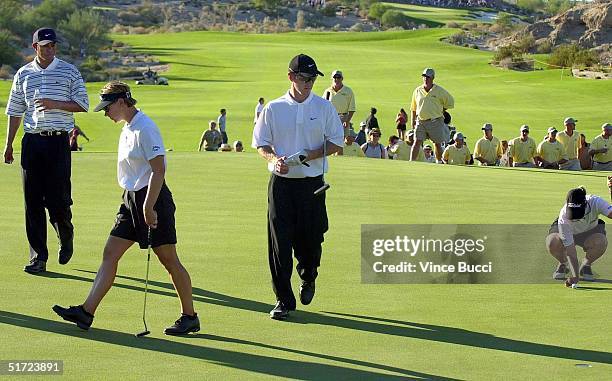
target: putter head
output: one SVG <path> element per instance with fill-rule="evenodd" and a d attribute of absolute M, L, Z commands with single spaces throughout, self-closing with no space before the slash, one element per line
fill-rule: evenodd
<path fill-rule="evenodd" d="M 326 190 L 330 188 L 330 185 L 326 183 L 324 183 L 321 187 L 314 191 L 314 195 L 316 196 L 321 194 L 325 192 Z"/>
<path fill-rule="evenodd" d="M 150 331 L 147 330 L 145 331 L 140 332 L 135 335 L 137 337 L 143 337 L 150 334 Z"/>

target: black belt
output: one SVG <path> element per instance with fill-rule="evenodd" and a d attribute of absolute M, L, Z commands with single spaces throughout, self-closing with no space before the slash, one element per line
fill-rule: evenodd
<path fill-rule="evenodd" d="M 68 133 L 67 131 L 51 130 L 45 130 L 38 132 L 34 132 L 33 134 L 47 137 L 54 136 L 58 136 L 67 135 Z"/>
<path fill-rule="evenodd" d="M 604 162 L 600 162 L 596 161 L 594 162 L 600 164 L 605 165 L 611 163 L 612 161 Z"/>

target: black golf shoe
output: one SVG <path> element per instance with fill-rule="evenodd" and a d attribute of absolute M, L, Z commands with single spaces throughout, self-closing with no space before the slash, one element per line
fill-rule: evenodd
<path fill-rule="evenodd" d="M 594 280 L 594 273 L 593 275 L 592 269 L 590 265 L 582 265 L 579 271 L 579 275 L 585 280 L 590 281 Z"/>
<path fill-rule="evenodd" d="M 557 267 L 553 273 L 553 279 L 556 280 L 564 280 L 567 278 L 567 274 L 569 271 L 566 264 L 562 263 L 559 263 Z"/>
<path fill-rule="evenodd" d="M 286 319 L 289 315 L 289 311 L 294 309 L 296 308 L 291 309 L 286 306 L 283 302 L 279 301 L 278 300 L 275 306 L 270 312 L 270 318 L 277 320 L 282 320 Z"/>
<path fill-rule="evenodd" d="M 300 300 L 303 305 L 307 305 L 310 304 L 315 294 L 315 281 L 308 282 L 304 281 L 303 280 L 300 286 L 299 293 Z"/>
<path fill-rule="evenodd" d="M 69 308 L 65 308 L 58 305 L 54 305 L 52 309 L 57 314 L 65 320 L 75 323 L 80 328 L 84 330 L 88 330 L 93 322 L 94 316 L 89 313 L 85 311 L 82 305 L 76 306 L 70 306 Z"/>
<path fill-rule="evenodd" d="M 191 332 L 198 332 L 200 329 L 200 322 L 197 314 L 190 316 L 185 314 L 181 314 L 180 318 L 171 326 L 166 328 L 163 332 L 167 335 L 183 335 L 187 334 Z"/>
<path fill-rule="evenodd" d="M 60 248 L 58 252 L 59 258 L 59 264 L 63 265 L 67 264 L 70 260 L 73 254 L 73 242 L 72 238 L 69 240 L 64 241 L 66 242 L 61 243 Z"/>
<path fill-rule="evenodd" d="M 32 259 L 29 264 L 24 267 L 24 271 L 30 274 L 38 274 L 46 271 L 46 262 L 41 260 L 36 259 Z"/>

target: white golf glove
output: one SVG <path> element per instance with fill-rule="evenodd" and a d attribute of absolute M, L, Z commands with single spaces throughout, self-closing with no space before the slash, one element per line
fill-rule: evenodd
<path fill-rule="evenodd" d="M 306 161 L 308 154 L 305 150 L 302 150 L 298 152 L 289 156 L 284 160 L 285 164 L 291 167 L 292 166 L 298 166 L 303 164 L 304 165 L 308 167 L 310 166 Z"/>

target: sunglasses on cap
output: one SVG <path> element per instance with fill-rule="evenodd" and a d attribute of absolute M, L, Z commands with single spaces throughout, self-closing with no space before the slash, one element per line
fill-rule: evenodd
<path fill-rule="evenodd" d="M 302 82 L 306 83 L 313 82 L 316 80 L 317 76 L 307 76 L 300 73 L 296 73 L 296 79 Z"/>
<path fill-rule="evenodd" d="M 334 79 L 341 79 L 344 77 L 337 75 L 333 76 Z"/>

